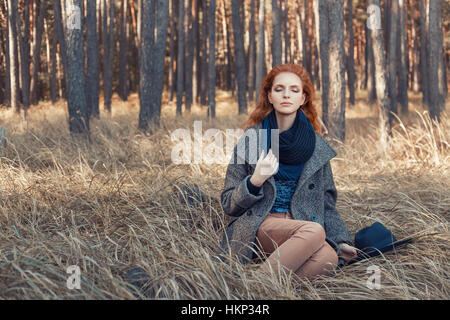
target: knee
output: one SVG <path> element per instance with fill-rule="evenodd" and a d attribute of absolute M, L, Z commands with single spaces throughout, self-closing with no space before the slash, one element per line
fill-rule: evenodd
<path fill-rule="evenodd" d="M 335 269 L 338 264 L 338 257 L 335 250 L 327 243 L 323 246 L 323 247 L 320 253 L 321 255 L 320 260 L 326 269 L 331 270 Z"/>
<path fill-rule="evenodd" d="M 327 258 L 328 261 L 335 266 L 339 265 L 338 264 L 338 260 L 339 260 L 338 256 L 336 252 L 332 247 L 328 245 L 328 249 Z"/>
<path fill-rule="evenodd" d="M 326 238 L 326 234 L 324 229 L 321 224 L 314 222 L 309 222 L 308 224 L 308 228 L 315 236 L 316 241 L 320 243 L 324 243 Z"/>

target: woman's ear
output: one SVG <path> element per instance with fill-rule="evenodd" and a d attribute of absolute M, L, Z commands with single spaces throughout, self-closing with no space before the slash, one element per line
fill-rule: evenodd
<path fill-rule="evenodd" d="M 272 104 L 271 98 L 271 94 L 272 93 L 268 92 L 267 96 L 270 104 Z"/>

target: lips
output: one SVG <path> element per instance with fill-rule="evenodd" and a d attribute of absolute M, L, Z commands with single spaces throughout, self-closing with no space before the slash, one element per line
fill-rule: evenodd
<path fill-rule="evenodd" d="M 288 102 L 284 102 L 280 104 L 283 105 L 287 105 L 285 106 L 292 105 L 292 103 Z"/>

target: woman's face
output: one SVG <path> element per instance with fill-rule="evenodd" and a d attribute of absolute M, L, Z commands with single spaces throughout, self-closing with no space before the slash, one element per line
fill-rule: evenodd
<path fill-rule="evenodd" d="M 290 72 L 284 72 L 275 76 L 272 87 L 268 94 L 269 101 L 273 106 L 276 112 L 283 115 L 289 115 L 296 112 L 304 103 L 306 99 L 306 96 L 303 92 L 303 87 L 301 79 L 295 74 Z"/>

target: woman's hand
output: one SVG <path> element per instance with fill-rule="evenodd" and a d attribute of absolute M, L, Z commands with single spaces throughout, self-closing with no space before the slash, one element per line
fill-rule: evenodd
<path fill-rule="evenodd" d="M 253 174 L 250 179 L 250 181 L 254 186 L 258 187 L 262 186 L 263 183 L 277 172 L 279 165 L 279 163 L 275 155 L 273 154 L 271 148 L 267 154 L 264 158 L 264 149 L 262 152 L 257 162 L 255 170 Z"/>
<path fill-rule="evenodd" d="M 352 246 L 351 246 L 346 243 L 341 243 L 339 244 L 340 250 L 339 258 L 341 258 L 347 261 L 351 259 L 356 258 L 357 254 L 357 249 Z"/>

